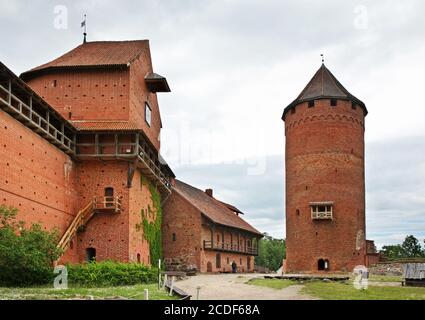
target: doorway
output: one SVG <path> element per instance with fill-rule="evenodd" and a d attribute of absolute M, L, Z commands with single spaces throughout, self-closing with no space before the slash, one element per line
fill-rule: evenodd
<path fill-rule="evenodd" d="M 329 270 L 329 261 L 326 259 L 319 259 L 318 262 L 318 270 L 321 271 L 325 271 Z"/>
<path fill-rule="evenodd" d="M 216 255 L 216 268 L 219 269 L 221 268 L 221 255 L 222 254 L 218 253 Z"/>
<path fill-rule="evenodd" d="M 88 262 L 96 261 L 96 250 L 97 249 L 90 247 L 86 249 L 86 258 Z"/>

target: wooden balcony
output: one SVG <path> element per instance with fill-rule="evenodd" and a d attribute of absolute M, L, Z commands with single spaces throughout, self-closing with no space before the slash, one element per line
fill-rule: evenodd
<path fill-rule="evenodd" d="M 222 243 L 218 243 L 204 240 L 203 246 L 205 251 L 206 250 L 213 250 L 217 251 L 235 253 L 249 255 L 254 255 L 254 256 L 258 255 L 258 248 L 256 247 L 246 247 L 246 248 L 238 246 L 238 244 Z"/>
<path fill-rule="evenodd" d="M 79 133 L 77 137 L 76 152 L 76 157 L 80 159 L 99 159 L 106 160 L 121 159 L 131 161 L 134 165 L 132 169 L 134 173 L 136 167 L 162 191 L 171 192 L 171 180 L 170 175 L 166 170 L 166 164 L 161 163 L 160 158 L 157 151 L 149 145 L 146 138 L 143 134 L 138 132 L 120 133 L 101 132 L 99 133 Z"/>
<path fill-rule="evenodd" d="M 115 196 L 105 196 L 103 197 L 95 197 L 94 200 L 94 210 L 100 212 L 109 212 L 120 213 L 121 211 L 121 200 L 119 197 Z"/>
<path fill-rule="evenodd" d="M 46 110 L 44 110 L 39 101 L 35 101 L 31 93 L 25 92 L 25 88 L 17 88 L 16 83 L 13 88 L 10 80 L 7 86 L 7 88 L 0 84 L 0 108 L 1 108 L 13 117 L 38 134 L 68 154 L 74 154 L 75 144 L 73 140 L 76 137 L 74 132 L 65 133 L 65 128 L 70 127 L 65 119 L 60 119 L 49 112 L 46 105 Z M 20 97 L 14 94 L 14 90 L 19 90 Z M 24 102 L 25 99 L 28 103 Z"/>

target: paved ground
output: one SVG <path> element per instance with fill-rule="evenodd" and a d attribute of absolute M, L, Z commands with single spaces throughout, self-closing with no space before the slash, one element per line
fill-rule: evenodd
<path fill-rule="evenodd" d="M 249 279 L 259 277 L 265 276 L 261 274 L 210 274 L 208 275 L 202 274 L 177 282 L 175 285 L 192 295 L 192 299 L 196 300 L 197 296 L 197 287 L 201 286 L 199 299 L 204 300 L 249 300 L 253 299 L 266 300 L 312 300 L 316 298 L 300 293 L 302 285 L 294 285 L 280 290 L 269 288 L 245 284 Z"/>

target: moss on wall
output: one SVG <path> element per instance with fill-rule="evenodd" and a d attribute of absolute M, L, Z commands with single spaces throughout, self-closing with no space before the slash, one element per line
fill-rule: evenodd
<path fill-rule="evenodd" d="M 141 182 L 142 186 L 148 187 L 150 192 L 152 203 L 152 207 L 148 205 L 147 209 L 141 209 L 141 222 L 136 225 L 136 230 L 143 230 L 143 236 L 145 240 L 149 243 L 150 253 L 150 260 L 152 265 L 156 265 L 159 259 L 162 259 L 162 237 L 161 228 L 162 218 L 161 197 L 157 189 L 145 178 L 141 175 Z"/>

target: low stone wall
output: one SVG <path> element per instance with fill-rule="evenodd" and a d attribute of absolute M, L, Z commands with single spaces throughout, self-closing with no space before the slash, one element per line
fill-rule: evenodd
<path fill-rule="evenodd" d="M 405 264 L 406 263 L 398 262 L 386 262 L 384 263 L 378 263 L 374 265 L 369 266 L 368 270 L 370 274 L 377 275 L 395 275 L 397 276 L 402 275 L 403 271 L 403 264 Z"/>

